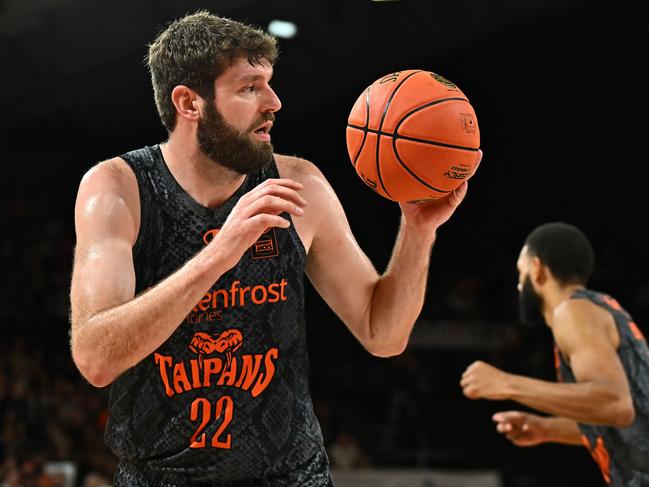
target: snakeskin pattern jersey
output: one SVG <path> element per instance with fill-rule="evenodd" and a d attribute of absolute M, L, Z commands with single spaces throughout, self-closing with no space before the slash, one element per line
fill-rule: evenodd
<path fill-rule="evenodd" d="M 111 387 L 105 441 L 120 460 L 114 486 L 178 486 L 201 485 L 238 486 L 326 486 L 332 484 L 321 432 L 309 393 L 303 281 L 306 252 L 293 226 L 287 229 L 269 228 L 243 256 L 237 265 L 219 278 L 179 325 L 171 337 L 154 352 L 115 380 Z M 248 176 L 233 196 L 215 210 L 201 206 L 182 189 L 166 165 L 158 144 L 122 155 L 137 177 L 141 212 L 140 232 L 133 249 L 137 294 L 155 285 L 182 266 L 212 239 L 242 195 L 268 178 L 279 177 L 275 163 Z"/>

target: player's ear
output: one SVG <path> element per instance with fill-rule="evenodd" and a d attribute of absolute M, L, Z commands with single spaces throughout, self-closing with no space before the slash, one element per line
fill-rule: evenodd
<path fill-rule="evenodd" d="M 178 117 L 191 121 L 197 122 L 200 118 L 201 114 L 201 99 L 195 91 L 184 85 L 176 85 L 172 91 L 171 98 L 177 113 Z"/>
<path fill-rule="evenodd" d="M 533 282 L 538 285 L 542 285 L 548 280 L 549 276 L 549 269 L 542 263 L 538 257 L 532 257 L 530 263 L 530 277 Z"/>

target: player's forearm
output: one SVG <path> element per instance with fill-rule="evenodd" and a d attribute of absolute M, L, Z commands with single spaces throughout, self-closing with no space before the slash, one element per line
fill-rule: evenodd
<path fill-rule="evenodd" d="M 573 445 L 582 445 L 581 436 L 581 432 L 576 421 L 567 418 L 555 416 L 544 418 L 543 425 L 545 429 L 546 441 L 550 442 Z"/>
<path fill-rule="evenodd" d="M 630 421 L 626 398 L 613 388 L 596 382 L 566 383 L 554 383 L 516 375 L 510 375 L 506 386 L 508 398 L 543 412 L 571 419 L 583 423 L 617 425 L 626 426 Z"/>
<path fill-rule="evenodd" d="M 374 354 L 387 356 L 401 353 L 405 348 L 413 326 L 421 311 L 424 300 L 431 249 L 434 241 L 434 235 L 421 235 L 414 228 L 409 228 L 402 222 L 390 262 L 385 272 L 377 282 L 372 300 L 369 324 L 371 337 L 374 343 Z"/>
<path fill-rule="evenodd" d="M 190 311 L 225 270 L 221 271 L 219 254 L 211 249 L 206 249 L 190 260 L 180 269 L 160 283 L 126 303 L 97 313 L 77 323 L 73 323 L 71 334 L 73 357 L 81 373 L 93 384 L 100 387 L 110 384 L 116 377 L 148 356 L 167 340 Z"/>

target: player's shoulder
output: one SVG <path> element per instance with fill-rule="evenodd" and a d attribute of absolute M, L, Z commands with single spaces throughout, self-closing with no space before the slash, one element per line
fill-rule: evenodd
<path fill-rule="evenodd" d="M 312 201 L 317 201 L 330 202 L 337 199 L 334 191 L 324 175 L 315 164 L 305 159 L 295 156 L 275 154 L 275 159 L 280 177 L 292 179 L 303 185 L 303 195 Z"/>
<path fill-rule="evenodd" d="M 317 180 L 326 181 L 325 177 L 315 164 L 308 160 L 297 156 L 279 154 L 275 154 L 275 159 L 280 177 L 293 179 L 304 184 L 312 180 Z"/>
<path fill-rule="evenodd" d="M 563 301 L 553 310 L 553 331 L 555 335 L 575 334 L 580 336 L 584 334 L 593 335 L 604 334 L 609 336 L 611 329 L 614 324 L 612 315 L 605 309 L 588 299 L 580 298 L 570 298 Z"/>
<path fill-rule="evenodd" d="M 304 220 L 310 225 L 318 226 L 318 222 L 325 218 L 332 216 L 339 217 L 344 215 L 344 211 L 334 190 L 318 167 L 310 161 L 299 157 L 275 154 L 275 158 L 280 178 L 290 178 L 302 184 L 301 194 L 308 202 Z"/>
<path fill-rule="evenodd" d="M 107 187 L 120 187 L 129 186 L 129 183 L 136 182 L 135 175 L 129 165 L 120 157 L 115 157 L 98 162 L 83 174 L 80 184 L 81 187 L 88 186 Z"/>
<path fill-rule="evenodd" d="M 97 163 L 84 174 L 79 184 L 76 204 L 77 210 L 83 210 L 83 214 L 95 212 L 103 213 L 112 212 L 120 213 L 120 209 L 125 209 L 134 215 L 139 214 L 139 191 L 136 177 L 129 165 L 121 157 L 114 157 Z"/>
<path fill-rule="evenodd" d="M 589 299 L 583 298 L 570 298 L 564 300 L 556 306 L 553 313 L 553 317 L 555 321 L 564 322 L 581 322 L 586 319 L 592 319 L 599 316 L 604 316 L 609 314 L 600 306 L 596 304 Z"/>

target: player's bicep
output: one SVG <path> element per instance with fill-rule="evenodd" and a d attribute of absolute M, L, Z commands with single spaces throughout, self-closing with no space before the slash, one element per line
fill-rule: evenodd
<path fill-rule="evenodd" d="M 595 340 L 588 345 L 582 346 L 576 349 L 570 354 L 569 358 L 573 372 L 577 381 L 582 382 L 594 381 L 599 382 L 606 383 L 617 388 L 626 389 L 626 377 L 624 370 L 617 354 L 612 347 Z"/>
<path fill-rule="evenodd" d="M 137 234 L 132 202 L 123 188 L 117 187 L 112 179 L 103 174 L 92 174 L 85 178 L 80 187 L 75 210 L 75 225 L 77 240 L 75 251 L 71 290 L 71 313 L 72 325 L 84 320 L 101 311 L 124 303 L 134 297 L 135 287 L 135 277 L 132 253 L 132 247 Z"/>
<path fill-rule="evenodd" d="M 593 311 L 592 304 L 585 302 L 574 302 L 570 309 L 562 313 L 559 321 L 554 331 L 555 339 L 559 348 L 565 355 L 578 382 L 597 382 L 621 391 L 627 390 L 628 386 L 625 373 L 614 345 L 611 341 L 606 321 L 610 317 L 597 311 Z"/>
<path fill-rule="evenodd" d="M 71 290 L 72 324 L 90 317 L 96 313 L 124 303 L 132 299 L 135 291 L 135 278 L 131 248 L 127 241 L 117 238 L 112 238 L 99 242 L 95 242 L 78 245 L 75 251 L 75 258 Z"/>

